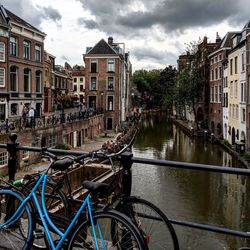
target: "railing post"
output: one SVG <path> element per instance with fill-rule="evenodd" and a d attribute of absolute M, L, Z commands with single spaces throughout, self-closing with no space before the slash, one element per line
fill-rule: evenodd
<path fill-rule="evenodd" d="M 9 181 L 11 182 L 15 180 L 15 176 L 17 163 L 17 146 L 20 145 L 16 142 L 17 138 L 17 134 L 13 133 L 12 132 L 9 136 L 11 142 L 7 143 L 7 150 L 9 154 L 8 165 L 8 169 Z"/>
<path fill-rule="evenodd" d="M 126 196 L 130 196 L 131 192 L 132 184 L 132 177 L 131 168 L 133 163 L 132 159 L 133 155 L 132 152 L 128 151 L 127 151 L 121 154 L 121 163 L 123 167 L 122 185 L 122 191 Z"/>

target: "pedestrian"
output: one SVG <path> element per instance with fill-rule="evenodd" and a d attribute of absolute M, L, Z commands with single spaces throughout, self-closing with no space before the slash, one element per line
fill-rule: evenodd
<path fill-rule="evenodd" d="M 34 123 L 35 121 L 34 120 L 35 112 L 32 106 L 31 109 L 30 109 L 28 114 L 29 118 L 30 127 L 33 128 L 35 124 Z"/>
<path fill-rule="evenodd" d="M 28 113 L 28 109 L 26 105 L 24 103 L 22 113 L 23 126 L 26 127 Z"/>

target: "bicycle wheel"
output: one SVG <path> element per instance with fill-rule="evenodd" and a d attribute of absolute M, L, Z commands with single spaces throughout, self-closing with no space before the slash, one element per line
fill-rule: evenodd
<path fill-rule="evenodd" d="M 134 225 L 129 218 L 123 215 L 119 215 L 117 212 L 109 211 L 102 211 L 94 214 L 93 217 L 94 225 L 93 229 L 89 219 L 84 221 L 80 225 L 76 227 L 73 233 L 69 237 L 69 245 L 64 249 L 75 249 L 73 250 L 82 249 L 96 249 L 96 243 L 94 239 L 93 230 L 96 232 L 96 235 L 99 249 L 101 250 L 105 249 L 112 250 L 116 249 L 123 250 L 134 249 L 143 250 L 147 249 L 144 245 L 143 240 L 139 231 Z"/>
<path fill-rule="evenodd" d="M 9 249 L 7 250 L 16 249 L 30 249 L 33 241 L 33 229 L 35 228 L 34 221 L 32 217 L 31 208 L 27 203 L 21 211 L 18 218 L 17 216 L 17 220 L 4 226 L 0 228 L 0 249 Z M 21 194 L 15 191 L 8 189 L 0 189 L 0 225 L 7 221 L 8 221 L 24 200 Z"/>
<path fill-rule="evenodd" d="M 69 206 L 66 195 L 65 194 L 62 190 L 58 188 L 56 183 L 49 179 L 48 180 L 47 184 L 46 182 L 45 200 L 47 209 L 49 213 L 54 214 L 59 214 L 67 217 L 69 215 L 68 210 L 69 210 Z M 34 239 L 33 244 L 34 247 L 41 249 L 46 249 L 48 248 L 48 244 L 47 239 L 45 236 L 43 226 L 41 222 L 41 220 L 36 209 L 36 207 L 32 202 L 32 205 L 34 212 L 37 216 L 36 217 L 36 230 Z M 23 189 L 23 194 L 28 195 L 29 194 L 36 183 L 37 182 L 31 182 L 26 185 Z M 41 196 L 42 186 L 40 186 L 36 192 L 36 194 L 41 205 Z M 58 227 L 57 219 L 56 215 L 51 217 L 52 222 L 56 224 Z M 55 240 L 60 237 L 59 236 L 55 234 L 52 234 L 54 240 Z"/>
<path fill-rule="evenodd" d="M 118 204 L 115 209 L 125 214 L 130 217 L 140 230 L 143 234 L 144 240 L 150 250 L 156 249 L 175 250 L 179 250 L 179 245 L 177 237 L 174 229 L 172 225 L 166 216 L 160 209 L 150 202 L 140 198 L 136 197 L 124 197 Z"/>

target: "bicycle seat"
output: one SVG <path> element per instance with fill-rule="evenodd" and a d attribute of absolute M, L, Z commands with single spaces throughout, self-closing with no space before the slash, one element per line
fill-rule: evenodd
<path fill-rule="evenodd" d="M 92 193 L 96 195 L 97 194 L 101 194 L 102 196 L 106 196 L 108 195 L 109 185 L 105 183 L 99 183 L 91 181 L 84 181 L 82 185 L 83 185 L 83 187 L 87 189 Z"/>
<path fill-rule="evenodd" d="M 52 164 L 51 168 L 54 170 L 58 170 L 63 171 L 70 167 L 73 163 L 73 160 L 69 159 L 63 159 L 61 160 L 57 160 Z"/>

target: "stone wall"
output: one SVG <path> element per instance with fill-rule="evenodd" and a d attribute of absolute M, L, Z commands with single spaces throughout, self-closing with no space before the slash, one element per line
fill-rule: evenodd
<path fill-rule="evenodd" d="M 26 129 L 22 131 L 18 132 L 17 142 L 20 146 L 39 147 L 47 147 L 54 146 L 60 144 L 68 145 L 70 147 L 78 146 L 79 147 L 84 144 L 85 139 L 92 139 L 102 133 L 104 126 L 104 122 L 103 115 L 98 115 L 84 120 L 76 121 L 71 123 L 56 125 L 52 127 L 48 128 L 32 129 Z M 18 151 L 18 155 L 19 161 L 18 167 L 21 168 L 31 164 L 35 162 L 40 157 L 40 153 Z M 7 133 L 0 135 L 0 143 L 5 144 L 9 141 Z M 0 165 L 0 174 L 7 174 L 7 165 Z M 6 149 L 0 149 L 0 153 Z"/>

